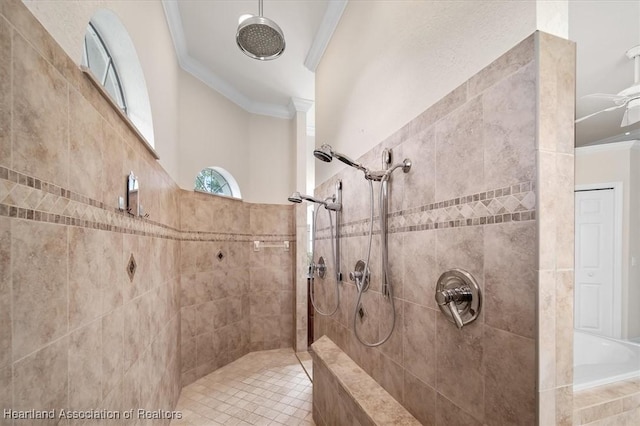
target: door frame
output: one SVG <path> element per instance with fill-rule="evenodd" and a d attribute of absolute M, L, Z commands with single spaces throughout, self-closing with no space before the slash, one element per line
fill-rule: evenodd
<path fill-rule="evenodd" d="M 615 182 L 611 182 L 575 185 L 575 192 L 595 190 L 613 189 L 614 193 L 614 210 L 613 214 L 614 226 L 614 232 L 613 287 L 613 301 L 614 309 L 618 309 L 618 313 L 614 315 L 613 326 L 613 332 L 616 338 L 622 339 L 622 248 L 623 214 L 623 182 L 619 181 Z M 575 217 L 575 205 L 574 207 L 574 219 Z M 575 273 L 575 262 L 574 264 L 574 275 Z M 575 299 L 575 289 L 574 291 L 574 301 Z"/>

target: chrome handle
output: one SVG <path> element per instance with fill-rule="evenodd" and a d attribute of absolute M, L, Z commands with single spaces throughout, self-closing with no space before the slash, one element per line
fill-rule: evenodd
<path fill-rule="evenodd" d="M 464 323 L 455 304 L 456 303 L 449 303 L 448 306 L 450 312 L 458 329 L 462 329 L 464 325 Z"/>
<path fill-rule="evenodd" d="M 366 292 L 368 290 L 370 273 L 368 268 L 365 267 L 366 263 L 362 260 L 358 260 L 355 266 L 354 271 L 349 272 L 349 279 L 355 282 L 358 291 Z"/>
<path fill-rule="evenodd" d="M 349 279 L 352 281 L 361 280 L 363 276 L 363 273 L 359 271 L 353 271 L 349 272 Z"/>
<path fill-rule="evenodd" d="M 464 302 L 470 302 L 472 299 L 472 294 L 470 289 L 467 285 L 462 287 L 441 290 L 436 293 L 436 301 L 439 306 L 447 306 L 458 329 L 460 329 L 465 325 L 458 310 L 457 304 Z"/>
<path fill-rule="evenodd" d="M 436 302 L 440 309 L 448 318 L 452 322 L 460 329 L 465 325 L 477 319 L 481 306 L 481 294 L 479 286 L 473 277 L 467 272 L 460 269 L 453 269 L 446 272 L 441 275 L 436 286 L 435 298 Z"/>

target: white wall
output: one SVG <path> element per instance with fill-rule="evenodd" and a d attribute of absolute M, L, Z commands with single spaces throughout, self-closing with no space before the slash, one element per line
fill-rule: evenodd
<path fill-rule="evenodd" d="M 178 184 L 184 189 L 193 189 L 195 176 L 205 167 L 220 166 L 232 174 L 240 186 L 243 200 L 256 203 L 288 204 L 287 197 L 291 194 L 295 177 L 295 152 L 290 148 L 293 142 L 292 121 L 248 113 L 189 74 L 181 70 L 179 81 L 180 92 L 179 97 L 179 134 L 180 146 L 178 160 L 180 170 Z"/>
<path fill-rule="evenodd" d="M 627 337 L 632 338 L 640 337 L 640 311 L 637 307 L 640 302 L 640 150 L 636 148 L 631 150 L 630 181 L 631 179 L 630 196 L 630 218 L 631 226 L 629 238 L 630 241 L 629 246 L 630 255 L 635 259 L 635 265 L 630 261 L 629 274 L 629 281 L 627 317 L 628 324 L 627 329 Z"/>
<path fill-rule="evenodd" d="M 180 146 L 178 156 L 179 172 L 178 185 L 186 189 L 193 189 L 195 177 L 204 167 L 217 166 L 222 167 L 235 177 L 245 198 L 250 182 L 248 167 L 249 113 L 215 92 L 199 80 L 184 71 L 180 71 L 179 82 L 179 136 Z"/>
<path fill-rule="evenodd" d="M 250 114 L 249 155 L 249 170 L 251 184 L 247 198 L 253 202 L 277 204 L 290 204 L 287 199 L 294 190 L 296 175 L 296 162 L 295 151 L 292 147 L 295 140 L 295 124 L 293 120 L 286 120 L 270 117 Z"/>
<path fill-rule="evenodd" d="M 350 1 L 316 72 L 316 144 L 329 143 L 337 150 L 355 158 L 363 154 L 539 28 L 566 37 L 568 8 L 566 0 L 553 2 L 539 1 L 452 1 L 436 2 L 414 1 Z M 320 184 L 342 167 L 334 162 L 316 167 L 316 183 Z"/>
<path fill-rule="evenodd" d="M 640 206 L 640 196 L 638 192 L 640 188 L 640 144 L 631 142 L 621 142 L 610 144 L 576 148 L 575 167 L 575 185 L 617 182 L 623 182 L 622 271 L 622 299 L 623 303 L 622 318 L 622 337 L 640 337 L 640 316 L 637 312 L 637 304 L 640 299 L 640 266 L 634 266 L 631 261 L 632 256 L 640 263 L 640 242 L 638 236 L 640 232 L 640 218 L 637 213 Z"/>

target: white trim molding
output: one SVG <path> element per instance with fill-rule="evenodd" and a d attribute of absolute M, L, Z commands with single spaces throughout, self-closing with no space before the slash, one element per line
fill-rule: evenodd
<path fill-rule="evenodd" d="M 182 69 L 195 77 L 211 88 L 250 113 L 286 119 L 292 119 L 297 109 L 296 102 L 292 97 L 287 105 L 261 102 L 254 101 L 244 94 L 193 57 L 189 55 L 178 3 L 176 0 L 162 0 L 163 6 L 179 64 Z M 348 0 L 329 0 L 325 14 L 305 60 L 305 66 L 314 72 L 341 17 Z M 302 100 L 309 102 L 313 103 L 313 100 Z"/>
<path fill-rule="evenodd" d="M 348 0 L 330 0 L 327 9 L 310 48 L 307 54 L 304 64 L 306 68 L 315 73 L 316 70 L 334 32 L 348 3 Z"/>

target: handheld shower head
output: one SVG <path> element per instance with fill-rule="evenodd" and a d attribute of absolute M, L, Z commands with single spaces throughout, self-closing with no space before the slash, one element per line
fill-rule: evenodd
<path fill-rule="evenodd" d="M 300 203 L 303 201 L 308 201 L 314 203 L 323 205 L 326 209 L 336 211 L 340 211 L 342 206 L 340 202 L 335 202 L 335 198 L 329 198 L 325 201 L 314 197 L 309 195 L 301 194 L 298 192 L 294 192 L 287 200 L 293 203 Z"/>
<path fill-rule="evenodd" d="M 369 170 L 359 163 L 347 156 L 338 152 L 334 151 L 332 147 L 328 144 L 324 144 L 318 149 L 314 150 L 314 156 L 318 159 L 325 162 L 331 162 L 333 158 L 335 158 L 348 165 L 364 172 L 367 173 Z"/>
<path fill-rule="evenodd" d="M 318 159 L 325 162 L 331 162 L 333 157 L 333 154 L 331 146 L 327 144 L 323 144 L 319 149 L 314 150 L 313 155 Z"/>
<path fill-rule="evenodd" d="M 300 203 L 303 201 L 299 192 L 294 192 L 289 198 L 288 196 L 288 201 L 292 202 L 293 203 Z"/>
<path fill-rule="evenodd" d="M 328 203 L 324 201 L 316 198 L 312 196 L 301 194 L 298 192 L 294 192 L 289 198 L 288 196 L 288 201 L 289 201 L 293 203 L 300 203 L 303 201 L 309 201 L 315 203 L 324 205 L 326 208 L 327 204 Z"/>

